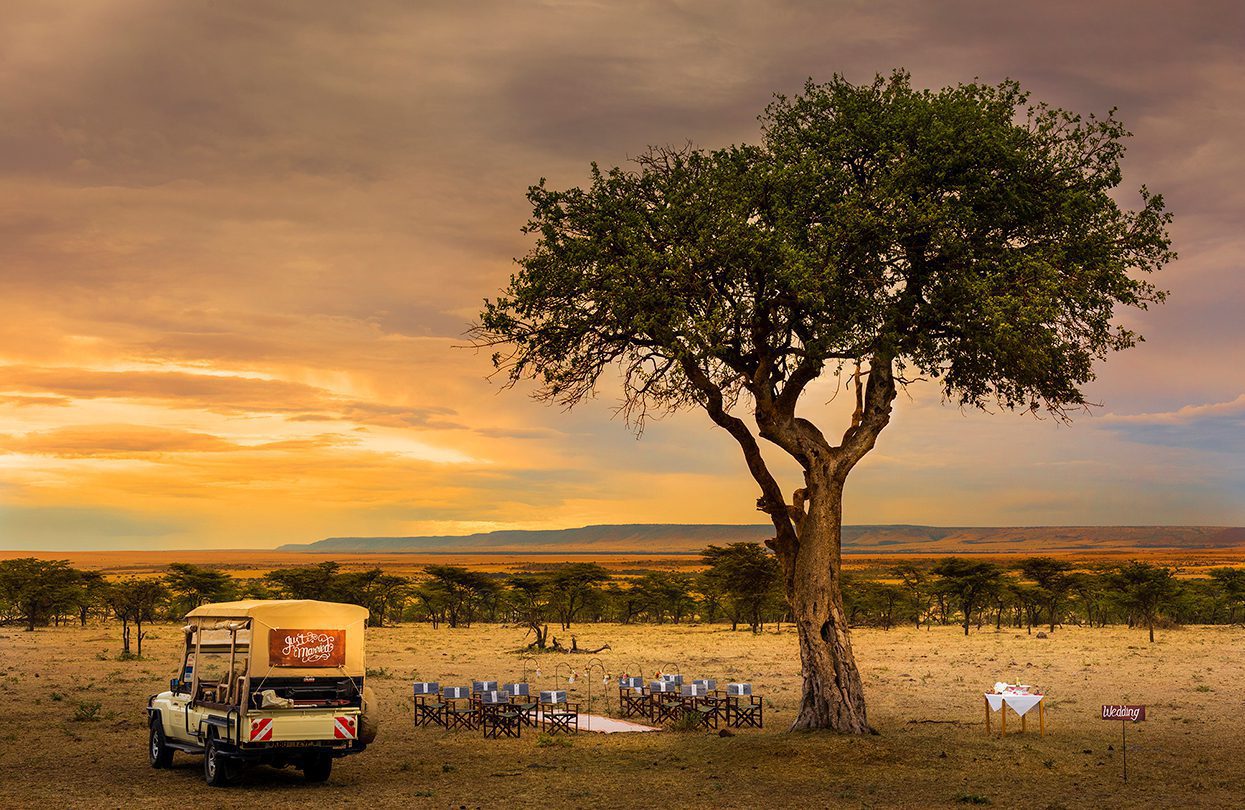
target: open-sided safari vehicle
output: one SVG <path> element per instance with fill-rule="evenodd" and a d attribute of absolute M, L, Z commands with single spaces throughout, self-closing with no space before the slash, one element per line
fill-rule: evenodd
<path fill-rule="evenodd" d="M 369 611 L 359 606 L 307 600 L 247 601 L 203 605 L 186 615 L 185 648 L 180 674 L 171 680 L 170 689 L 148 700 L 150 761 L 153 768 L 169 768 L 176 750 L 203 755 L 205 780 L 212 786 L 226 785 L 243 763 L 299 766 L 309 782 L 320 782 L 328 779 L 334 758 L 362 751 L 375 735 L 369 697 L 364 690 L 364 630 Z"/>

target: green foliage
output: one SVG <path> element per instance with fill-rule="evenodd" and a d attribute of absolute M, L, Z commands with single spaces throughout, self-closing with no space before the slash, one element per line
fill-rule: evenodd
<path fill-rule="evenodd" d="M 1161 610 L 1170 604 L 1177 592 L 1176 582 L 1171 569 L 1143 562 L 1133 561 L 1116 569 L 1109 576 L 1115 601 L 1128 613 L 1130 626 L 1136 619 L 1145 624 L 1149 633 L 1149 641 L 1154 642 L 1154 626 Z"/>
<path fill-rule="evenodd" d="M 541 183 L 528 191 L 533 215 L 525 230 L 539 237 L 507 289 L 483 310 L 476 338 L 501 350 L 493 360 L 515 380 L 533 378 L 543 396 L 568 406 L 594 394 L 604 367 L 621 363 L 629 415 L 702 403 L 707 384 L 730 397 L 744 390 L 758 401 L 794 396 L 828 364 L 891 361 L 941 381 L 948 398 L 966 404 L 1049 409 L 1058 413 L 1085 402 L 1080 386 L 1092 378 L 1092 361 L 1133 344 L 1138 336 L 1111 323 L 1116 306 L 1143 307 L 1164 297 L 1152 284 L 1130 274 L 1156 271 L 1172 258 L 1162 197 L 1141 189 L 1139 211 L 1122 210 L 1110 192 L 1122 181 L 1119 164 L 1127 131 L 1113 116 L 1087 118 L 1030 101 L 1017 83 L 965 84 L 934 91 L 914 89 L 904 71 L 858 86 L 836 76 L 828 84 L 807 83 L 802 96 L 780 97 L 762 114 L 762 143 L 715 150 L 649 150 L 633 170 L 592 168 L 589 187 L 556 191 Z"/>
<path fill-rule="evenodd" d="M 548 576 L 548 583 L 550 599 L 563 628 L 568 629 L 579 614 L 599 593 L 599 586 L 609 580 L 609 573 L 597 563 L 571 563 L 559 567 Z"/>
<path fill-rule="evenodd" d="M 538 735 L 536 746 L 539 748 L 547 748 L 552 747 L 569 748 L 574 745 L 570 737 L 564 736 L 553 735 L 543 732 Z"/>
<path fill-rule="evenodd" d="M 940 589 L 956 601 L 962 614 L 964 634 L 968 634 L 974 611 L 1003 586 L 1003 573 L 1001 568 L 993 563 L 972 561 L 956 557 L 947 557 L 933 567 L 932 571 L 941 578 L 939 585 Z"/>
<path fill-rule="evenodd" d="M 265 593 L 256 593 L 254 598 L 273 598 L 277 596 L 293 599 L 310 599 L 358 604 L 369 609 L 369 626 L 383 626 L 389 617 L 400 617 L 412 593 L 411 581 L 407 578 L 385 573 L 380 567 L 362 571 L 341 573 L 339 563 L 324 562 L 312 566 L 294 567 L 271 571 L 263 579 L 271 590 Z"/>
<path fill-rule="evenodd" d="M 78 612 L 83 604 L 89 605 L 97 598 L 99 578 L 97 574 L 84 572 L 74 569 L 64 560 L 43 560 L 31 557 L 0 560 L 0 610 L 22 621 L 28 630 L 47 623 L 55 617 Z"/>
<path fill-rule="evenodd" d="M 183 614 L 205 603 L 229 601 L 238 597 L 238 588 L 233 578 L 226 573 L 201 566 L 185 563 L 174 563 L 169 565 L 169 570 L 165 577 L 166 584 L 174 599 L 177 612 Z"/>
<path fill-rule="evenodd" d="M 169 590 L 162 580 L 131 578 L 111 584 L 108 588 L 106 599 L 118 620 L 122 621 L 122 657 L 128 657 L 131 652 L 131 638 L 129 625 L 133 623 L 137 632 L 137 649 L 134 655 L 140 658 L 142 654 L 142 643 L 145 637 L 144 624 L 157 620 L 168 603 Z"/>
<path fill-rule="evenodd" d="M 95 722 L 99 720 L 102 704 L 97 702 L 81 702 L 77 703 L 70 719 L 74 722 Z"/>
<path fill-rule="evenodd" d="M 703 577 L 721 591 L 725 598 L 733 624 L 741 620 L 747 622 L 752 632 L 760 632 L 766 605 L 775 600 L 775 590 L 780 584 L 780 570 L 776 558 L 762 546 L 754 543 L 739 542 L 723 546 L 710 545 L 702 553 L 702 561 L 709 566 Z"/>

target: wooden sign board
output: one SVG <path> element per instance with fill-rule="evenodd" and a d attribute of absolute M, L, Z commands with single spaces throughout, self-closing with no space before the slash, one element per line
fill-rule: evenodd
<path fill-rule="evenodd" d="M 345 664 L 345 630 L 283 629 L 270 629 L 269 640 L 269 662 L 271 666 L 304 668 L 339 667 Z"/>
<path fill-rule="evenodd" d="M 1146 717 L 1146 707 L 1143 705 L 1102 705 L 1101 719 L 1106 720 L 1115 720 L 1136 722 L 1145 721 Z"/>

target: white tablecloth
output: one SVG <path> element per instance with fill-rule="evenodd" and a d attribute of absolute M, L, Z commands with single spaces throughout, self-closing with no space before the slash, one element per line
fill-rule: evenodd
<path fill-rule="evenodd" d="M 986 698 L 992 711 L 999 712 L 1005 704 L 1014 710 L 1018 715 L 1023 716 L 1043 699 L 1044 695 L 1005 694 L 991 693 L 986 693 Z"/>

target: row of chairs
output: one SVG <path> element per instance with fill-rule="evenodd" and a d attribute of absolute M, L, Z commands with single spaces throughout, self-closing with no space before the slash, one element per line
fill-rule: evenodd
<path fill-rule="evenodd" d="M 697 679 L 685 684 L 681 675 L 663 675 L 645 685 L 643 678 L 625 676 L 619 679 L 619 712 L 625 718 L 643 718 L 655 724 L 675 724 L 689 721 L 707 729 L 717 729 L 721 723 L 733 728 L 763 728 L 764 705 L 761 696 L 753 694 L 750 683 L 729 683 L 723 691 L 718 689 L 714 679 Z"/>
<path fill-rule="evenodd" d="M 459 686 L 442 687 L 436 682 L 418 682 L 414 684 L 414 725 L 419 726 L 435 725 L 450 730 L 481 730 L 485 738 L 521 737 L 522 727 L 539 728 L 549 734 L 578 732 L 579 703 L 568 702 L 567 692 L 560 690 L 541 691 L 534 700 L 528 683 L 509 683 L 500 688 L 496 681 L 474 681 L 471 687 Z"/>

